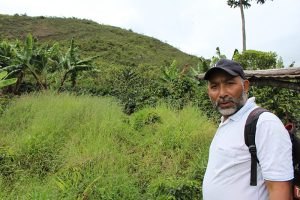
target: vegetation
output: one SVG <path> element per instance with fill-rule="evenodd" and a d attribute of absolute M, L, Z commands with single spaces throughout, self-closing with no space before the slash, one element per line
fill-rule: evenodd
<path fill-rule="evenodd" d="M 206 166 L 209 144 L 216 127 L 206 119 L 196 107 L 188 106 L 178 111 L 163 105 L 153 108 L 145 108 L 129 116 L 125 115 L 116 101 L 111 98 L 104 98 L 46 93 L 45 94 L 25 95 L 14 101 L 2 115 L 0 123 L 1 131 L 1 142 L 0 179 L 1 199 L 160 199 L 201 199 L 201 183 Z"/>
<path fill-rule="evenodd" d="M 71 41 L 70 47 L 64 56 L 57 43 L 52 46 L 38 46 L 35 38 L 33 38 L 31 34 L 28 34 L 24 43 L 18 41 L 14 43 L 10 43 L 6 41 L 2 41 L 0 44 L 1 58 L 0 72 L 5 71 L 9 71 L 8 77 L 16 77 L 18 81 L 13 89 L 13 93 L 28 92 L 28 85 L 33 85 L 35 90 L 44 90 L 52 86 L 52 81 L 56 79 L 55 83 L 61 78 L 59 90 L 63 89 L 65 81 L 69 78 L 71 81 L 73 87 L 75 87 L 77 77 L 79 72 L 86 71 L 94 69 L 91 62 L 95 57 L 80 60 L 77 49 L 74 44 L 74 40 Z M 26 77 L 30 74 L 36 83 L 35 86 L 31 79 Z M 26 88 L 24 90 L 21 86 Z"/>
<path fill-rule="evenodd" d="M 29 33 L 24 43 L 18 41 L 14 43 L 5 41 L 0 42 L 0 51 L 9 53 L 3 54 L 2 67 L 0 65 L 0 71 L 8 71 L 11 77 L 16 77 L 18 80 L 15 86 L 5 89 L 3 93 L 23 94 L 21 93 L 49 89 L 59 91 L 72 91 L 78 94 L 90 94 L 100 96 L 116 96 L 123 104 L 125 113 L 130 114 L 148 105 L 154 106 L 161 100 L 168 102 L 179 109 L 191 102 L 201 105 L 198 99 L 203 99 L 202 96 L 204 87 L 199 87 L 198 83 L 190 72 L 190 66 L 186 65 L 181 71 L 175 59 L 171 64 L 164 67 L 158 67 L 146 65 L 142 65 L 138 67 L 130 66 L 116 66 L 105 68 L 97 67 L 93 61 L 98 57 L 83 58 L 80 56 L 78 47 L 72 38 L 70 46 L 65 52 L 59 46 L 58 42 L 52 45 L 40 45 Z M 207 60 L 199 59 L 197 72 L 201 73 L 208 68 Z M 79 76 L 79 72 L 86 72 L 86 73 Z M 197 70 L 192 68 L 195 74 Z M 201 68 L 198 66 L 207 66 Z"/>
<path fill-rule="evenodd" d="M 245 69 L 250 70 L 270 69 L 273 69 L 277 67 L 277 54 L 274 52 L 265 52 L 253 50 L 245 50 L 247 51 L 243 51 L 243 53 L 236 52 L 233 57 L 233 59 L 241 64 Z"/>

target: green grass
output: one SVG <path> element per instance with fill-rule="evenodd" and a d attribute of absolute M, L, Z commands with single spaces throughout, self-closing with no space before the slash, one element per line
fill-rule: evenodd
<path fill-rule="evenodd" d="M 180 111 L 174 110 L 165 105 L 161 105 L 154 108 L 145 108 L 129 116 L 122 113 L 122 109 L 116 100 L 109 98 L 46 93 L 23 96 L 15 100 L 1 116 L 0 151 L 0 199 L 159 199 L 166 199 L 172 197 L 176 199 L 201 199 L 201 183 L 206 166 L 209 144 L 216 128 L 194 107 L 189 106 Z"/>

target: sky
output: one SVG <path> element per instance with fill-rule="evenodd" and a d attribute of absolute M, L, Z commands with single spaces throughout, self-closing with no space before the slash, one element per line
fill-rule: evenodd
<path fill-rule="evenodd" d="M 171 45 L 188 54 L 210 58 L 216 54 L 216 47 L 220 48 L 222 54 L 226 54 L 227 58 L 231 58 L 235 49 L 242 50 L 242 28 L 239 8 L 230 8 L 227 4 L 227 0 L 83 0 L 0 0 L 0 14 L 25 14 L 29 16 L 40 16 L 73 17 L 92 20 L 101 24 L 116 26 L 158 39 Z M 252 6 L 245 10 L 246 27 L 247 49 L 276 52 L 278 56 L 282 58 L 286 67 L 295 61 L 295 66 L 300 67 L 300 0 L 267 0 L 265 4 L 256 4 L 256 1 L 252 1 Z"/>

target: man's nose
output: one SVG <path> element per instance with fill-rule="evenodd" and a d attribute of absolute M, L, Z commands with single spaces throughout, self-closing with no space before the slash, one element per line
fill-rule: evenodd
<path fill-rule="evenodd" d="M 223 98 L 227 96 L 227 91 L 224 85 L 222 85 L 220 86 L 219 97 L 222 98 Z"/>

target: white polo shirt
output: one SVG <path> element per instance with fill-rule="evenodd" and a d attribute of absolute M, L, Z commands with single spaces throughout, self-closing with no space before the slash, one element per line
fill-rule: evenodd
<path fill-rule="evenodd" d="M 268 112 L 262 113 L 258 120 L 256 136 L 257 156 L 260 163 L 257 168 L 257 186 L 250 186 L 250 173 L 251 157 L 248 148 L 245 143 L 244 136 L 244 128 L 246 120 L 251 111 L 257 107 L 255 103 L 255 97 L 249 99 L 246 103 L 238 112 L 231 116 L 225 121 L 222 120 L 212 142 L 210 147 L 209 160 L 203 182 L 203 200 L 268 200 L 268 192 L 263 180 L 278 181 L 285 181 L 293 179 L 292 152 L 292 148 L 289 135 L 281 121 L 273 114 Z"/>

